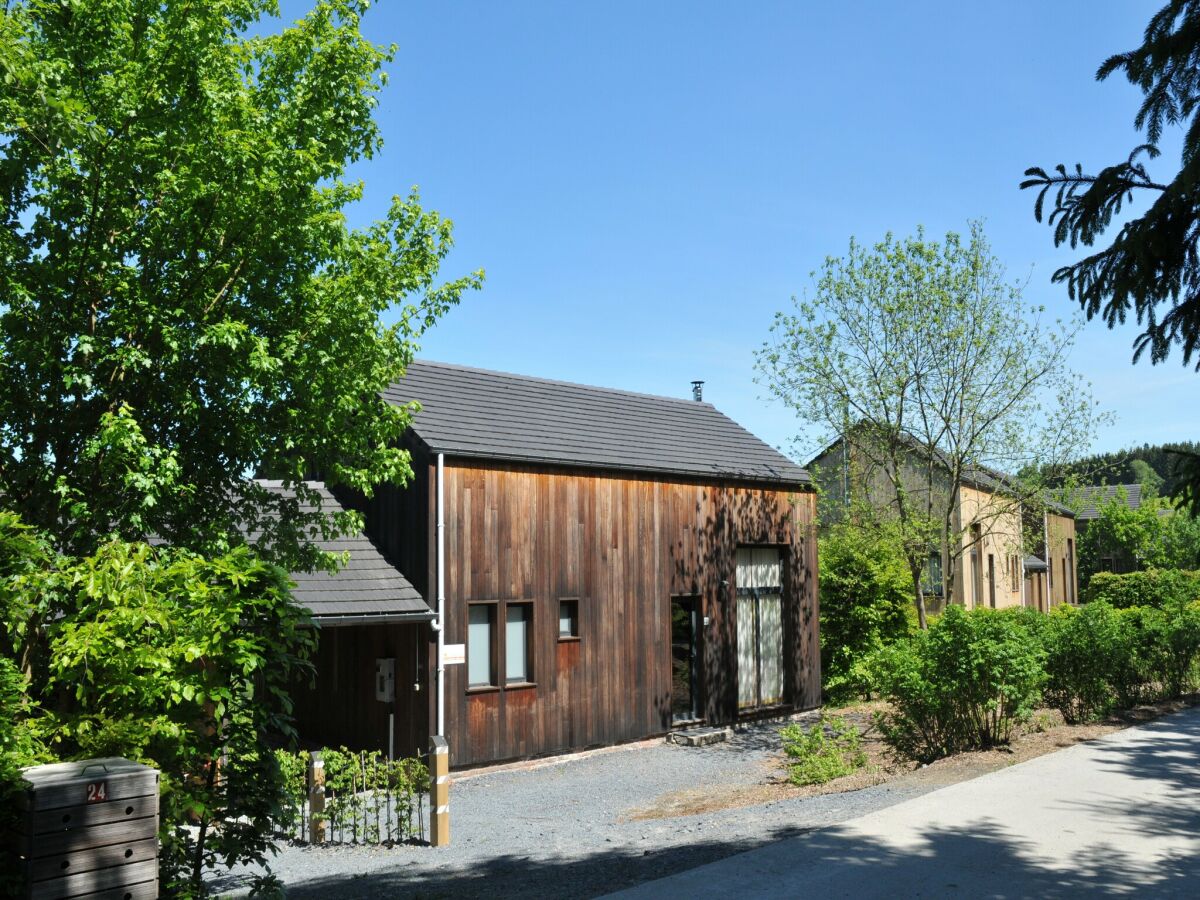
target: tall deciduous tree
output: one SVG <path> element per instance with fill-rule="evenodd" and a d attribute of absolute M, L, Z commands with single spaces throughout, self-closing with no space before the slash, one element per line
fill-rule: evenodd
<path fill-rule="evenodd" d="M 1193 361 L 1200 368 L 1200 125 L 1200 0 L 1170 0 L 1149 22 L 1140 47 L 1108 58 L 1096 73 L 1100 81 L 1119 71 L 1146 96 L 1133 122 L 1148 141 L 1134 148 L 1127 159 L 1089 175 L 1078 162 L 1072 169 L 1060 162 L 1051 173 L 1040 167 L 1027 168 L 1021 189 L 1036 189 L 1035 216 L 1053 227 L 1055 245 L 1094 247 L 1136 195 L 1148 193 L 1153 197 L 1146 211 L 1123 222 L 1108 246 L 1054 272 L 1053 281 L 1066 284 L 1071 298 L 1078 302 L 1089 319 L 1099 315 L 1111 329 L 1132 314 L 1144 330 L 1134 343 L 1134 362 L 1148 350 L 1152 364 L 1166 361 L 1173 346 L 1179 345 L 1185 366 Z M 1152 178 L 1146 164 L 1160 156 L 1159 145 L 1166 127 L 1186 126 L 1179 169 L 1170 182 Z M 1176 471 L 1181 477 L 1174 495 L 1200 515 L 1200 455 L 1181 450 Z"/>
<path fill-rule="evenodd" d="M 69 552 L 91 552 L 106 535 L 134 538 L 152 532 L 179 546 L 219 551 L 243 529 L 273 523 L 275 558 L 291 566 L 316 563 L 307 532 L 348 526 L 325 513 L 303 514 L 301 504 L 315 499 L 299 484 L 295 501 L 246 485 L 246 475 L 257 472 L 295 482 L 312 473 L 359 490 L 410 476 L 408 457 L 395 443 L 411 412 L 384 404 L 378 391 L 402 374 L 418 336 L 481 280 L 481 273 L 440 283 L 437 270 L 451 245 L 451 222 L 421 207 L 416 194 L 395 198 L 384 219 L 362 229 L 348 228 L 345 211 L 363 195 L 363 185 L 345 179 L 348 164 L 374 156 L 381 141 L 373 113 L 393 50 L 367 42 L 358 26 L 368 0 L 319 0 L 306 17 L 273 33 L 274 0 L 70 0 L 12 0 L 0 13 L 0 385 L 0 496 Z"/>
<path fill-rule="evenodd" d="M 1009 285 L 977 222 L 966 240 L 950 233 L 942 243 L 926 240 L 922 232 L 906 240 L 888 237 L 871 249 L 852 241 L 846 257 L 827 259 L 811 297 L 794 301 L 794 312 L 777 314 L 770 339 L 757 356 L 760 380 L 775 397 L 794 410 L 802 423 L 826 439 L 851 433 L 857 459 L 869 470 L 853 473 L 859 483 L 883 487 L 903 545 L 920 625 L 925 626 L 925 590 L 931 550 L 945 554 L 947 599 L 952 599 L 956 567 L 973 539 L 963 540 L 971 522 L 958 521 L 959 485 L 994 481 L 994 471 L 1034 473 L 1069 460 L 1087 448 L 1101 417 L 1087 387 L 1066 365 L 1076 326 L 1046 319 L 1041 310 L 1027 306 L 1018 287 Z M 1019 543 L 1021 505 L 1043 501 L 1040 476 L 1008 477 L 991 502 L 976 512 L 977 521 L 1008 522 Z"/>

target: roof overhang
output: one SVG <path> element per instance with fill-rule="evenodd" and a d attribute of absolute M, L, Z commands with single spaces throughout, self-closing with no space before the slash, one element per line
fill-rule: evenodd
<path fill-rule="evenodd" d="M 312 615 L 313 622 L 322 628 L 331 627 L 344 627 L 360 625 L 391 624 L 418 624 L 430 622 L 436 619 L 436 614 L 430 610 L 422 612 L 391 612 L 369 613 L 338 615 Z"/>

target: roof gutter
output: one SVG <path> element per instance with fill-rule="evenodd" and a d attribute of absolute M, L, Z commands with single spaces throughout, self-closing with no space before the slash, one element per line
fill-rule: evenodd
<path fill-rule="evenodd" d="M 312 614 L 312 621 L 322 627 L 334 627 L 373 624 L 414 624 L 428 622 L 434 620 L 434 614 L 431 610 L 423 612 L 377 613 L 368 613 L 341 615 L 326 615 Z"/>

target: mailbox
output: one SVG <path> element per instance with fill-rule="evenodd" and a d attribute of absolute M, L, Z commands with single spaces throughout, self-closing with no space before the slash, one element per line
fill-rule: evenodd
<path fill-rule="evenodd" d="M 393 702 L 395 698 L 395 658 L 376 658 L 375 696 L 378 701 L 387 702 Z"/>
<path fill-rule="evenodd" d="M 158 857 L 159 773 L 156 769 L 121 758 L 105 758 L 33 767 L 22 771 L 23 791 L 16 797 L 20 814 L 16 839 L 17 853 L 24 872 L 27 899 L 64 898 L 82 895 L 154 900 L 158 894 Z"/>

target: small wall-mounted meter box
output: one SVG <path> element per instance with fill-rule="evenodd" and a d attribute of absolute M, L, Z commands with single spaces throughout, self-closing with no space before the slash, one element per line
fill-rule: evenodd
<path fill-rule="evenodd" d="M 395 662 L 394 658 L 376 658 L 375 696 L 377 700 L 384 702 L 392 702 L 395 698 L 395 684 L 394 680 Z"/>

